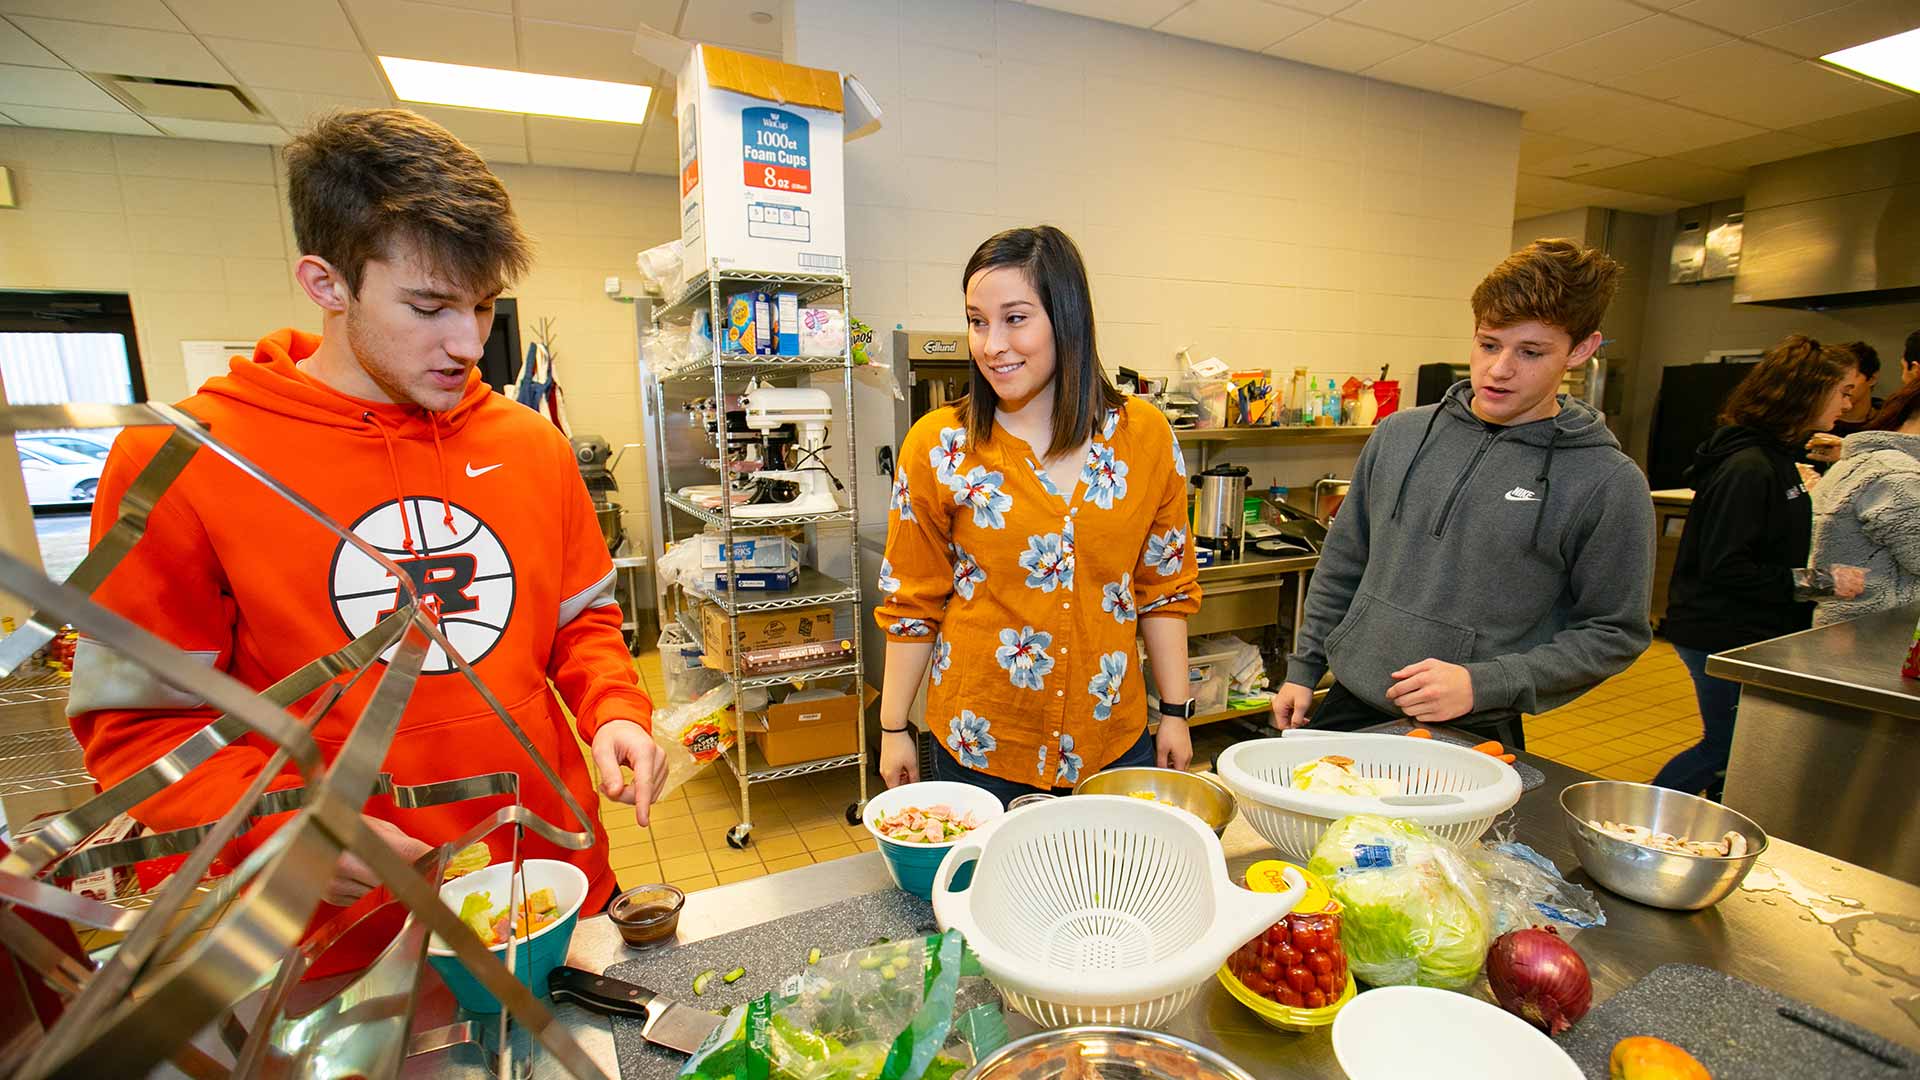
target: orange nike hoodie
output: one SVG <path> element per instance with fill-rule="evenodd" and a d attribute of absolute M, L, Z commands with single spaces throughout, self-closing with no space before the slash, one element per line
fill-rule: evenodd
<path fill-rule="evenodd" d="M 567 722 L 564 700 L 584 741 L 611 719 L 631 719 L 650 729 L 651 708 L 622 640 L 611 560 L 566 438 L 540 414 L 494 392 L 473 372 L 460 404 L 445 413 L 351 398 L 308 376 L 297 364 L 317 351 L 321 338 L 287 328 L 269 336 L 179 407 L 209 425 L 212 435 L 383 551 L 439 601 L 442 628 L 592 818 L 597 844 L 571 853 L 528 834 L 522 854 L 575 862 L 591 881 L 583 912 L 598 912 L 614 889 L 591 775 Z M 95 595 L 103 604 L 258 691 L 346 643 L 395 609 L 402 594 L 388 572 L 209 450 L 200 452 L 155 507 L 146 534 Z M 410 785 L 497 772 L 518 772 L 524 805 L 554 824 L 572 826 L 561 800 L 458 670 L 433 646 L 384 764 L 396 784 Z M 104 786 L 143 768 L 213 719 L 215 711 L 160 682 L 103 647 L 83 640 L 76 658 L 69 714 L 90 770 Z M 133 811 L 153 831 L 215 821 L 268 762 L 272 744 L 248 735 Z M 96 543 L 115 521 L 121 496 L 169 433 L 152 427 L 127 429 L 116 441 L 102 476 L 91 527 Z M 379 795 L 365 809 L 430 844 L 453 839 L 509 800 L 503 797 L 406 810 Z M 323 957 L 315 975 L 365 966 L 398 929 L 403 911 L 395 904 L 369 920 Z M 356 682 L 313 733 L 329 760 L 338 752 L 385 667 Z M 237 842 L 243 858 L 280 820 L 271 818 Z M 505 857 L 508 839 L 502 829 L 489 839 L 497 857 Z M 299 786 L 290 766 L 273 788 Z M 323 904 L 315 925 L 338 910 Z M 311 696 L 288 709 L 303 716 Z"/>

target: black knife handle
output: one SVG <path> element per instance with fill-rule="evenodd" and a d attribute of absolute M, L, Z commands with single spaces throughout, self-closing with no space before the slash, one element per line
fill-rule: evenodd
<path fill-rule="evenodd" d="M 549 994 L 554 1000 L 570 1002 L 599 1013 L 643 1019 L 648 1017 L 647 1006 L 657 997 L 652 991 L 631 983 L 595 974 L 588 971 L 568 966 L 560 966 L 551 970 L 548 977 Z"/>

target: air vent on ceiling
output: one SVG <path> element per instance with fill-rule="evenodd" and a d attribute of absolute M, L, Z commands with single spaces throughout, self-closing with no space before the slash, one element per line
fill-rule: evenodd
<path fill-rule="evenodd" d="M 95 75 L 97 80 L 137 112 L 148 116 L 235 123 L 254 123 L 269 122 L 238 87 L 232 85 L 123 75 Z"/>

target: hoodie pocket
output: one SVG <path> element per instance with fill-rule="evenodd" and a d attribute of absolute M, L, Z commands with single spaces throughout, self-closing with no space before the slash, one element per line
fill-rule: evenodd
<path fill-rule="evenodd" d="M 1396 714 L 1400 711 L 1385 698 L 1394 681 L 1390 673 L 1428 658 L 1461 665 L 1472 659 L 1476 630 L 1406 610 L 1374 596 L 1361 594 L 1328 642 L 1329 663 L 1336 679 L 1356 696 L 1382 710 Z"/>

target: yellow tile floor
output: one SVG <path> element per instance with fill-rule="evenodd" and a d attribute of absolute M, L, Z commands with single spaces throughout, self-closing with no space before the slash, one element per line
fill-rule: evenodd
<path fill-rule="evenodd" d="M 1675 754 L 1698 741 L 1702 726 L 1690 677 L 1670 644 L 1658 639 L 1631 667 L 1564 707 L 1525 719 L 1529 751 L 1609 779 L 1646 782 Z"/>

